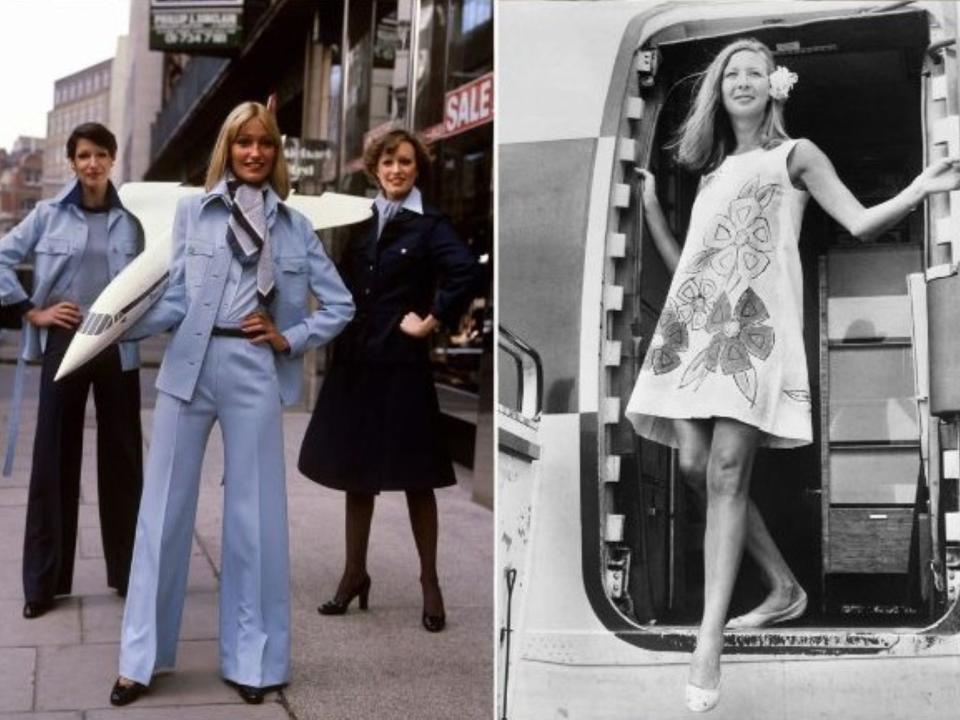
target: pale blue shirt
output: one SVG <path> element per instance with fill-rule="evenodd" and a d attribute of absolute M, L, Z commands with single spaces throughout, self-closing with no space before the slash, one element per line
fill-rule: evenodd
<path fill-rule="evenodd" d="M 215 325 L 221 327 L 232 327 L 239 326 L 243 319 L 260 308 L 257 290 L 257 262 L 245 267 L 236 258 L 232 256 L 223 293 L 215 321 Z M 226 245 L 226 229 L 218 245 L 222 246 Z"/>
<path fill-rule="evenodd" d="M 406 209 L 420 215 L 423 215 L 423 207 L 422 194 L 415 185 L 401 203 L 399 209 Z M 382 217 L 390 201 L 385 197 L 381 190 L 373 200 L 378 213 L 378 217 Z M 382 232 L 382 226 L 378 229 Z"/>
<path fill-rule="evenodd" d="M 259 309 L 259 302 L 257 294 L 257 264 L 254 263 L 246 267 L 242 266 L 236 257 L 232 257 L 220 305 L 216 316 L 215 325 L 222 327 L 231 327 L 238 326 L 245 317 Z"/>

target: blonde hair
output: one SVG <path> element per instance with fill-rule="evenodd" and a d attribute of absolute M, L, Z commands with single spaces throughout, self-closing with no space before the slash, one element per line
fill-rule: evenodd
<path fill-rule="evenodd" d="M 242 103 L 234 108 L 227 116 L 220 130 L 212 152 L 205 182 L 205 188 L 209 191 L 219 182 L 230 166 L 230 149 L 239 134 L 241 127 L 247 122 L 253 119 L 259 119 L 276 147 L 275 159 L 269 182 L 281 199 L 285 199 L 290 191 L 289 174 L 284 154 L 281 135 L 274 115 L 262 104 L 250 101 Z"/>
<path fill-rule="evenodd" d="M 694 101 L 670 148 L 675 149 L 677 162 L 688 170 L 702 172 L 714 170 L 735 147 L 735 139 L 728 115 L 723 107 L 721 89 L 723 73 L 731 57 L 740 51 L 754 51 L 766 59 L 769 74 L 775 70 L 775 61 L 772 52 L 764 43 L 752 38 L 741 38 L 729 44 L 721 50 L 702 74 L 696 86 Z M 786 131 L 783 116 L 783 101 L 770 98 L 759 128 L 761 146 L 767 150 L 790 138 Z"/>

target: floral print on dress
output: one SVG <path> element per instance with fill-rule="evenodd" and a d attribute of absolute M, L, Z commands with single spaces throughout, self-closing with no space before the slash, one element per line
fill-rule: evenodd
<path fill-rule="evenodd" d="M 800 260 L 797 250 L 800 221 L 809 194 L 791 187 L 787 158 L 796 141 L 787 141 L 775 147 L 725 158 L 712 173 L 702 176 L 687 228 L 676 274 L 672 277 L 659 323 L 646 328 L 647 343 L 654 335 L 625 412 L 640 436 L 675 447 L 678 443 L 673 424 L 663 419 L 729 417 L 763 430 L 762 444 L 774 447 L 794 447 L 811 442 L 811 403 L 803 345 L 803 303 Z"/>
<path fill-rule="evenodd" d="M 810 404 L 811 402 L 810 392 L 804 389 L 790 390 L 786 389 L 782 392 L 792 400 L 801 403 Z"/>
<path fill-rule="evenodd" d="M 764 211 L 776 209 L 772 202 L 780 195 L 781 189 L 779 183 L 760 184 L 759 175 L 746 183 L 740 190 L 736 198 L 730 202 L 726 214 L 716 214 L 709 224 L 704 239 L 705 249 L 695 255 L 685 271 L 689 273 L 700 273 L 708 267 L 725 280 L 727 288 L 735 286 L 744 278 L 754 279 L 764 272 L 770 263 L 769 254 L 773 246 L 773 232 Z"/>
<path fill-rule="evenodd" d="M 680 287 L 677 292 L 677 314 L 681 321 L 688 325 L 694 330 L 702 330 L 705 326 L 709 311 L 709 303 L 716 291 L 716 285 L 709 279 L 688 278 Z"/>
<path fill-rule="evenodd" d="M 688 348 L 689 340 L 688 330 L 685 323 L 680 319 L 676 308 L 672 303 L 668 303 L 661 314 L 656 332 L 647 356 L 649 365 L 655 375 L 667 374 L 681 365 L 680 353 Z"/>
<path fill-rule="evenodd" d="M 698 389 L 709 373 L 716 373 L 718 366 L 724 375 L 731 376 L 740 392 L 753 406 L 756 402 L 757 386 L 757 374 L 751 358 L 767 360 L 776 342 L 773 328 L 763 323 L 770 317 L 765 305 L 753 289 L 748 287 L 741 295 L 733 309 L 725 292 L 719 295 L 706 321 L 704 330 L 713 335 L 706 348 L 691 361 L 680 382 L 680 388 L 695 384 L 694 390 Z"/>

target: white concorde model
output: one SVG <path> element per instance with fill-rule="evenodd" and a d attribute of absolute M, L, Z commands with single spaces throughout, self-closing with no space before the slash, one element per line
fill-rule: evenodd
<path fill-rule="evenodd" d="M 172 228 L 176 205 L 180 198 L 202 192 L 203 188 L 183 186 L 178 183 L 139 182 L 124 184 L 118 191 L 124 206 L 140 220 L 144 230 L 145 249 L 117 275 L 98 297 L 68 347 L 55 378 L 59 380 L 83 365 L 116 340 L 156 302 L 166 288 L 172 245 Z M 316 230 L 358 223 L 372 216 L 372 199 L 330 192 L 317 196 L 291 194 L 284 203 L 305 215 Z"/>

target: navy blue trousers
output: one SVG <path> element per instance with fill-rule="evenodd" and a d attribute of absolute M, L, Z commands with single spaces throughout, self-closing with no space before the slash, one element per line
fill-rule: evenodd
<path fill-rule="evenodd" d="M 54 596 L 71 593 L 77 533 L 84 418 L 89 389 L 93 389 L 97 422 L 97 470 L 100 523 L 108 586 L 126 594 L 142 483 L 142 440 L 141 436 L 139 370 L 123 372 L 117 347 L 111 347 L 84 367 L 57 383 L 53 380 L 73 332 L 56 329 L 49 333 L 41 370 L 38 413 L 28 500 L 23 559 L 24 598 L 29 602 L 50 602 Z"/>

